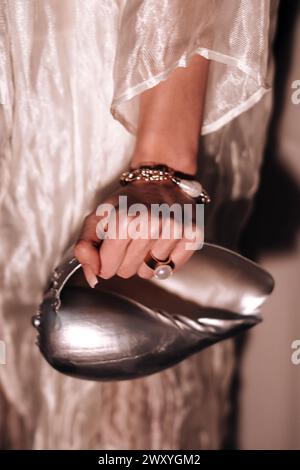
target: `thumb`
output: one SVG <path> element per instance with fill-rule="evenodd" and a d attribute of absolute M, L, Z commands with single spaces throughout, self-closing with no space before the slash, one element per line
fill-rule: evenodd
<path fill-rule="evenodd" d="M 92 241 L 87 240 L 83 239 L 80 239 L 75 246 L 74 251 L 75 256 L 81 264 L 84 272 L 85 277 L 89 285 L 90 285 L 93 289 L 98 282 L 97 275 L 100 271 L 100 262 L 98 250 L 94 245 Z"/>

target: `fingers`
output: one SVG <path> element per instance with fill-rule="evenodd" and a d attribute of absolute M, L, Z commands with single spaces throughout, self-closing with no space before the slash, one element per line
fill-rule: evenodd
<path fill-rule="evenodd" d="M 122 238 L 106 238 L 102 244 L 99 255 L 101 265 L 100 276 L 106 280 L 117 274 L 121 277 L 126 278 L 133 276 L 136 272 L 150 248 L 153 242 L 151 237 L 152 231 L 159 234 L 159 223 L 151 227 L 148 215 L 140 217 L 128 216 L 121 214 L 116 223 L 116 234 L 122 234 Z M 110 232 L 110 224 L 108 224 L 108 232 L 113 235 L 112 231 Z"/>
<path fill-rule="evenodd" d="M 132 242 L 128 232 L 130 225 L 135 219 L 134 217 L 130 217 L 126 214 L 118 212 L 118 217 L 114 222 L 110 221 L 107 228 L 107 233 L 109 237 L 104 239 L 99 252 L 100 261 L 101 267 L 99 275 L 104 279 L 108 279 L 114 276 L 117 272 L 125 257 L 128 245 Z"/>
<path fill-rule="evenodd" d="M 99 272 L 100 266 L 100 262 L 98 254 L 98 249 L 89 241 L 81 239 L 77 243 L 74 249 L 74 254 L 75 256 L 81 264 L 87 281 L 89 285 L 90 285 L 93 289 L 98 282 L 97 275 Z"/>
<path fill-rule="evenodd" d="M 122 262 L 119 267 L 116 274 L 123 278 L 129 278 L 137 273 L 141 264 L 154 243 L 156 241 L 150 239 L 148 240 L 142 239 L 132 240 L 128 246 L 124 257 Z"/>
<path fill-rule="evenodd" d="M 191 257 L 194 253 L 194 250 L 188 249 L 186 247 L 187 240 L 185 239 L 181 239 L 174 249 L 170 256 L 171 259 L 175 265 L 175 270 L 177 270 L 181 268 Z"/>
<path fill-rule="evenodd" d="M 194 226 L 189 234 L 189 238 L 183 237 L 176 246 L 171 254 L 171 258 L 175 265 L 175 270 L 179 269 L 190 259 L 194 252 L 202 247 L 204 239 L 204 232 L 198 227 Z"/>
<path fill-rule="evenodd" d="M 74 253 L 81 264 L 87 281 L 92 288 L 98 283 L 97 275 L 106 280 L 117 274 L 121 277 L 128 278 L 136 274 L 145 279 L 153 277 L 154 271 L 145 264 L 144 260 L 149 251 L 159 260 L 171 258 L 175 265 L 175 269 L 179 269 L 192 255 L 203 239 L 202 234 L 197 229 L 191 238 L 182 237 L 182 227 L 177 228 L 177 222 L 172 219 L 167 233 L 163 230 L 167 227 L 162 222 L 157 233 L 156 224 L 148 226 L 141 238 L 130 235 L 130 229 L 144 225 L 145 219 L 139 219 L 135 217 L 121 218 L 116 233 L 123 235 L 105 238 L 100 245 L 100 241 L 97 235 L 97 226 L 100 218 L 94 213 L 86 218 L 80 238 L 75 247 Z M 108 228 L 112 225 L 109 221 Z"/>
<path fill-rule="evenodd" d="M 163 260 L 169 258 L 172 260 L 175 266 L 174 270 L 180 269 L 191 257 L 198 248 L 202 246 L 203 240 L 203 234 L 200 230 L 196 229 L 194 231 L 193 238 L 189 238 L 183 237 L 179 240 L 164 240 L 160 239 L 152 246 L 151 251 L 154 257 L 159 260 Z M 144 261 L 138 270 L 138 275 L 143 278 L 148 279 L 152 278 L 154 274 L 154 270 L 148 267 Z"/>
<path fill-rule="evenodd" d="M 117 239 L 105 239 L 102 244 L 99 252 L 101 268 L 99 274 L 103 279 L 108 279 L 116 274 L 125 256 L 127 247 L 131 240 L 127 238 L 123 240 Z"/>
<path fill-rule="evenodd" d="M 83 225 L 83 229 L 79 239 L 75 246 L 74 251 L 75 256 L 81 264 L 87 281 L 92 288 L 98 283 L 97 276 L 100 270 L 100 261 L 96 244 L 99 240 L 96 234 L 95 225 L 97 222 L 97 218 L 93 215 L 89 215 L 85 220 Z"/>
<path fill-rule="evenodd" d="M 178 243 L 178 240 L 159 239 L 155 242 L 151 248 L 151 252 L 156 259 L 162 260 L 167 259 L 172 252 L 175 248 Z M 137 273 L 140 277 L 145 279 L 149 279 L 153 277 L 154 271 L 146 265 L 144 260 L 138 269 Z M 142 260 L 145 258 L 149 250 L 148 250 Z"/>

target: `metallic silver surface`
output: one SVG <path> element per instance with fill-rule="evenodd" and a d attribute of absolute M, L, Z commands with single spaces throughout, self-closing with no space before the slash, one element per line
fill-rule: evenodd
<path fill-rule="evenodd" d="M 185 266 L 162 284 L 134 278 L 130 280 L 115 278 L 110 281 L 102 281 L 96 289 L 87 288 L 80 265 L 75 258 L 69 259 L 58 267 L 42 303 L 38 315 L 33 318 L 33 325 L 38 329 L 38 345 L 46 360 L 58 371 L 79 378 L 95 380 L 125 380 L 152 374 L 175 364 L 206 347 L 254 325 L 260 321 L 259 308 L 273 289 L 273 278 L 256 264 L 229 250 L 213 245 L 205 244 L 202 250 L 196 253 Z"/>

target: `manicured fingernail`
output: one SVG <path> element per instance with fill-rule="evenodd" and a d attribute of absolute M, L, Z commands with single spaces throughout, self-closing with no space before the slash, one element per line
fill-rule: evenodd
<path fill-rule="evenodd" d="M 86 279 L 91 288 L 93 288 L 98 284 L 98 280 L 97 277 L 89 265 L 84 265 L 83 267 Z"/>

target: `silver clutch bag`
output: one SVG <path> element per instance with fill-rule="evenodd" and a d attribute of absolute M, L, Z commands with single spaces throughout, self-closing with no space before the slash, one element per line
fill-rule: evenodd
<path fill-rule="evenodd" d="M 110 280 L 101 280 L 94 290 L 86 284 L 79 262 L 74 258 L 67 259 L 55 271 L 37 314 L 32 319 L 38 333 L 37 343 L 44 358 L 58 371 L 77 378 L 103 381 L 132 379 L 155 373 L 174 365 L 191 355 L 217 342 L 225 339 L 253 326 L 261 321 L 260 308 L 272 290 L 274 283 L 270 274 L 251 261 L 227 249 L 206 243 L 201 251 L 196 252 L 186 265 L 164 281 L 145 281 L 137 277 L 128 280 L 115 277 Z"/>

